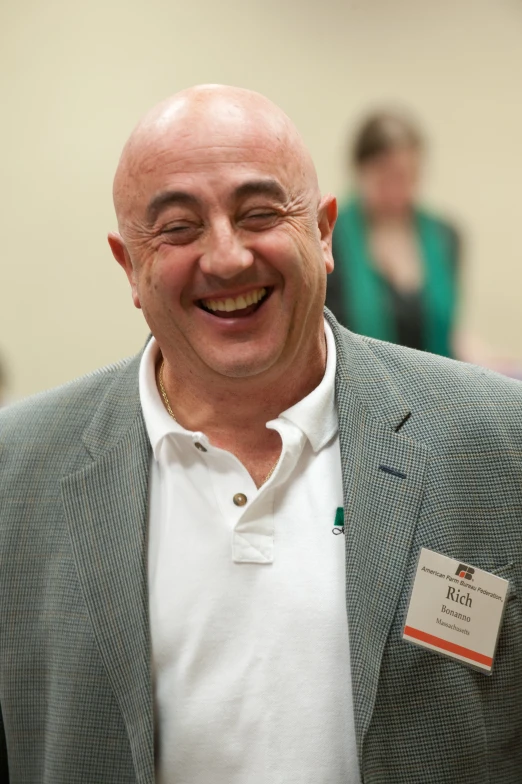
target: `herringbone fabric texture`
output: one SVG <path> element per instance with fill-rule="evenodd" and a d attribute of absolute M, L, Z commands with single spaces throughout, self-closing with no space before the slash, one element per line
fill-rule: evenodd
<path fill-rule="evenodd" d="M 348 616 L 355 717 L 362 778 L 365 784 L 519 784 L 522 780 L 522 619 L 521 615 L 522 423 L 522 385 L 476 368 L 356 336 L 341 328 L 327 311 L 338 349 L 337 394 L 344 481 Z M 150 784 L 154 783 L 153 722 L 146 566 L 147 481 L 150 451 L 138 402 L 138 357 L 0 412 L 0 781 L 15 784 Z M 492 677 L 487 677 L 457 662 L 402 642 L 401 635 L 416 559 L 423 546 L 508 577 L 512 583 Z M 401 476 L 379 470 L 381 464 L 395 469 Z"/>

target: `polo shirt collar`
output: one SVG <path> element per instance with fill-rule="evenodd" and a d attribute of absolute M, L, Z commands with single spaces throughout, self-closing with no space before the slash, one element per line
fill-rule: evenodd
<path fill-rule="evenodd" d="M 148 435 L 155 459 L 158 460 L 162 442 L 169 434 L 190 436 L 193 434 L 184 428 L 170 416 L 166 409 L 156 384 L 156 365 L 159 352 L 159 346 L 153 336 L 149 341 L 142 356 L 139 373 L 139 392 L 143 415 Z"/>
<path fill-rule="evenodd" d="M 336 435 L 338 428 L 338 421 L 335 398 L 336 347 L 334 337 L 329 325 L 325 320 L 324 325 L 326 341 L 327 357 L 325 373 L 319 385 L 304 398 L 280 414 L 279 418 L 291 423 L 300 429 L 310 442 L 314 452 L 318 452 Z M 140 364 L 139 377 L 139 391 L 144 420 L 155 459 L 158 461 L 162 443 L 167 436 L 187 437 L 191 440 L 206 440 L 202 433 L 195 433 L 184 428 L 168 414 L 156 385 L 156 363 L 160 347 L 153 336 L 145 348 Z M 277 420 L 273 420 L 266 425 L 271 428 Z"/>
<path fill-rule="evenodd" d="M 309 440 L 314 452 L 319 452 L 338 432 L 338 419 L 335 400 L 336 349 L 334 336 L 329 325 L 325 320 L 324 324 L 327 353 L 327 359 L 325 373 L 319 385 L 304 398 L 285 411 L 280 414 L 280 418 L 290 422 L 297 426 Z"/>

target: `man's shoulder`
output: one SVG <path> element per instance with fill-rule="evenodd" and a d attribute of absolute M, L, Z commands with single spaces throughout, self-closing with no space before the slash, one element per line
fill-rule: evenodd
<path fill-rule="evenodd" d="M 471 437 L 475 440 L 489 436 L 522 437 L 522 383 L 484 368 L 439 356 L 360 336 L 338 327 L 337 331 L 339 364 L 338 385 L 352 389 L 369 413 L 381 418 L 380 414 L 393 408 L 411 412 L 408 432 L 412 432 L 414 421 L 419 424 L 418 436 L 430 443 L 440 438 L 446 441 L 451 431 L 457 438 Z"/>
<path fill-rule="evenodd" d="M 365 338 L 368 345 L 375 356 L 389 372 L 398 388 L 406 395 L 413 395 L 417 398 L 426 402 L 430 401 L 432 405 L 465 402 L 473 402 L 492 403 L 495 407 L 503 403 L 522 402 L 522 383 L 483 367 L 413 349 Z"/>
<path fill-rule="evenodd" d="M 55 388 L 38 393 L 8 406 L 0 411 L 0 445 L 7 442 L 13 438 L 17 441 L 30 441 L 39 436 L 50 439 L 55 435 L 70 433 L 77 431 L 81 432 L 110 393 L 115 384 L 123 385 L 130 395 L 138 396 L 138 380 L 139 356 L 134 356 L 98 369 Z"/>

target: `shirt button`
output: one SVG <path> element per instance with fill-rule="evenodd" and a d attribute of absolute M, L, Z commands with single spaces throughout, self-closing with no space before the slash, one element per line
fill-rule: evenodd
<path fill-rule="evenodd" d="M 207 452 L 207 449 L 199 442 L 195 442 L 194 447 L 195 445 L 195 448 L 202 452 Z"/>
<path fill-rule="evenodd" d="M 233 503 L 237 506 L 244 506 L 247 502 L 247 498 L 245 494 L 241 493 L 238 493 L 233 496 Z"/>

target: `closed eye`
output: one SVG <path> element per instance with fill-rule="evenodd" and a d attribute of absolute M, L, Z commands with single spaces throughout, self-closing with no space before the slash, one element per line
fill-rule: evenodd
<path fill-rule="evenodd" d="M 256 212 L 250 212 L 241 217 L 238 221 L 239 225 L 249 230 L 262 230 L 266 228 L 270 228 L 279 218 L 279 214 L 275 211 L 260 211 Z"/>
<path fill-rule="evenodd" d="M 201 230 L 199 226 L 192 224 L 179 224 L 165 228 L 162 230 L 161 234 L 166 237 L 166 241 L 172 244 L 188 244 L 196 240 L 199 236 Z"/>

